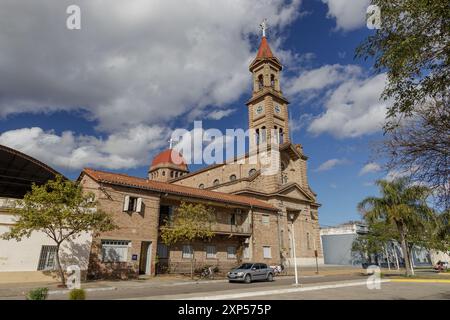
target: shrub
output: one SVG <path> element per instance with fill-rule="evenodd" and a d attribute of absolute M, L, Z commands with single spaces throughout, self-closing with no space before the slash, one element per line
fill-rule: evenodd
<path fill-rule="evenodd" d="M 27 300 L 46 300 L 48 295 L 48 288 L 35 288 L 37 289 L 30 290 L 27 295 Z"/>
<path fill-rule="evenodd" d="M 72 300 L 85 300 L 86 298 L 86 294 L 84 289 L 72 289 L 69 294 L 69 299 Z"/>

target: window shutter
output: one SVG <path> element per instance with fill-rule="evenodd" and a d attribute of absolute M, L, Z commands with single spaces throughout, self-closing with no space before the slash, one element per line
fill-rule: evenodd
<path fill-rule="evenodd" d="M 128 195 L 125 196 L 123 211 L 128 211 L 129 207 L 130 196 Z"/>
<path fill-rule="evenodd" d="M 142 198 L 138 197 L 140 198 L 137 199 L 136 212 L 140 213 L 142 209 Z"/>

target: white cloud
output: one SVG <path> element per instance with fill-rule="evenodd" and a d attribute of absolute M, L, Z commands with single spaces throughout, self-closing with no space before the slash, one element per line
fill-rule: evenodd
<path fill-rule="evenodd" d="M 370 173 L 377 172 L 381 170 L 381 166 L 377 163 L 373 162 L 369 163 L 368 163 L 360 170 L 359 175 L 361 176 Z"/>
<path fill-rule="evenodd" d="M 335 64 L 333 65 L 325 65 L 316 69 L 305 71 L 301 73 L 296 77 L 287 80 L 285 92 L 290 95 L 303 94 L 310 94 L 312 92 L 321 90 L 346 80 L 352 79 L 362 74 L 362 70 L 361 67 L 354 65 L 344 65 Z"/>
<path fill-rule="evenodd" d="M 225 110 L 215 110 L 211 112 L 206 116 L 208 119 L 219 120 L 230 115 L 236 111 L 236 109 L 227 109 Z"/>
<path fill-rule="evenodd" d="M 335 64 L 333 65 L 324 65 L 318 68 L 301 72 L 298 76 L 286 80 L 286 93 L 291 96 L 298 96 L 299 103 L 303 104 L 312 100 L 316 103 L 324 106 L 325 110 L 322 114 L 316 115 L 313 119 L 310 114 L 307 131 L 315 135 L 329 133 L 339 138 L 355 137 L 376 132 L 381 129 L 385 119 L 386 111 L 386 102 L 379 100 L 387 80 L 385 73 L 368 78 L 361 67 L 356 65 L 345 65 Z"/>
<path fill-rule="evenodd" d="M 52 131 L 45 131 L 39 127 L 25 128 L 7 131 L 0 135 L 0 144 L 16 149 L 58 169 L 74 170 L 92 166 L 98 168 L 117 169 L 132 168 L 141 165 L 147 165 L 150 161 L 149 152 L 166 144 L 167 130 L 157 126 L 151 127 L 139 126 L 121 133 L 111 135 L 105 140 L 93 136 L 77 135 L 70 131 L 63 132 L 59 135 Z"/>
<path fill-rule="evenodd" d="M 183 1 L 145 0 L 121 1 L 81 0 L 77 2 L 81 9 L 81 30 L 72 31 L 66 29 L 66 9 L 72 1 L 43 0 L 37 1 L 3 1 L 0 5 L 0 103 L 0 117 L 25 112 L 50 112 L 58 110 L 83 110 L 89 119 L 97 121 L 99 130 L 114 133 L 125 126 L 154 125 L 170 121 L 179 116 L 193 112 L 200 116 L 216 107 L 220 110 L 248 90 L 251 78 L 247 68 L 254 55 L 249 39 L 251 35 L 259 34 L 258 24 L 265 16 L 269 21 L 273 38 L 283 28 L 300 15 L 301 0 L 294 0 L 288 3 L 282 0 L 264 1 L 255 0 L 215 1 L 187 0 Z"/>
<path fill-rule="evenodd" d="M 336 30 L 340 30 L 347 31 L 358 29 L 366 24 L 366 10 L 370 3 L 370 0 L 322 0 L 323 3 L 327 4 L 328 10 L 327 17 L 332 18 L 336 20 Z"/>
<path fill-rule="evenodd" d="M 256 53 L 251 41 L 259 31 L 258 25 L 263 18 L 269 18 L 272 50 L 278 51 L 281 41 L 277 34 L 301 15 L 301 1 L 269 0 L 210 1 L 194 0 L 175 1 L 155 0 L 132 0 L 125 2 L 121 0 L 80 0 L 76 2 L 81 9 L 81 30 L 74 31 L 66 29 L 66 8 L 74 2 L 66 0 L 16 1 L 7 0 L 0 2 L 0 119 L 14 114 L 29 113 L 46 113 L 63 110 L 69 111 L 78 110 L 88 119 L 98 124 L 96 129 L 106 137 L 85 136 L 69 131 L 59 134 L 39 128 L 25 128 L 1 133 L 1 142 L 57 167 L 77 168 L 91 166 L 115 169 L 132 167 L 145 164 L 151 160 L 148 154 L 150 150 L 164 146 L 168 137 L 167 128 L 175 118 L 186 122 L 200 118 L 220 119 L 234 112 L 228 106 L 249 90 L 251 80 L 248 65 Z M 285 51 L 284 56 L 293 55 Z"/>
<path fill-rule="evenodd" d="M 417 168 L 413 168 L 406 170 L 402 170 L 394 169 L 389 171 L 384 178 L 385 180 L 389 181 L 393 181 L 393 180 L 405 177 L 409 177 Z"/>
<path fill-rule="evenodd" d="M 380 96 L 384 88 L 386 81 L 386 74 L 381 74 L 376 76 L 367 78 L 352 78 L 344 81 L 336 88 L 329 91 L 326 98 L 325 105 L 326 110 L 312 121 L 308 128 L 308 132 L 316 135 L 324 133 L 329 133 L 338 138 L 356 137 L 377 132 L 381 129 L 385 119 L 387 106 L 385 101 L 380 101 Z"/>
<path fill-rule="evenodd" d="M 349 164 L 349 161 L 345 159 L 338 159 L 334 158 L 326 161 L 323 163 L 316 169 L 313 171 L 319 172 L 326 171 L 330 170 L 339 165 Z"/>

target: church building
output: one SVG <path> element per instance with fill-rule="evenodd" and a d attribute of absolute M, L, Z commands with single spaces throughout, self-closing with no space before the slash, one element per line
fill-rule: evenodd
<path fill-rule="evenodd" d="M 257 55 L 249 66 L 253 85 L 251 96 L 247 102 L 249 127 L 254 132 L 248 153 L 230 161 L 211 165 L 191 173 L 180 152 L 170 148 L 157 155 L 152 162 L 146 178 L 142 178 L 85 168 L 77 179 L 86 190 L 94 192 L 101 209 L 112 214 L 119 229 L 94 236 L 90 258 L 88 275 L 92 278 L 109 276 L 124 277 L 142 274 L 152 275 L 165 272 L 178 273 L 189 273 L 192 257 L 196 268 L 215 265 L 222 273 L 244 261 L 261 262 L 270 265 L 282 264 L 288 268 L 294 267 L 294 256 L 298 265 L 324 264 L 321 246 L 316 195 L 309 186 L 307 176 L 307 157 L 303 152 L 302 145 L 291 142 L 289 132 L 289 102 L 283 94 L 280 81 L 281 63 L 271 50 L 264 32 Z M 217 221 L 213 227 L 215 236 L 210 240 L 191 243 L 181 243 L 168 247 L 161 242 L 160 227 L 182 201 L 193 203 L 201 203 L 214 209 Z M 249 161 L 260 145 L 277 146 L 276 150 L 269 146 L 268 153 L 277 153 L 275 171 L 268 174 L 260 161 Z"/>

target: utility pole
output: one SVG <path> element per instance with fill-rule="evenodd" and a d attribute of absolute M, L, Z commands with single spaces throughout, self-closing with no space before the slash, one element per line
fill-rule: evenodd
<path fill-rule="evenodd" d="M 314 246 L 314 251 L 316 263 L 316 274 L 319 274 L 318 259 L 318 252 L 316 248 L 316 244 L 315 239 L 313 240 Z"/>
<path fill-rule="evenodd" d="M 294 261 L 295 279 L 295 285 L 297 286 L 299 285 L 298 278 L 297 261 L 296 254 L 295 235 L 294 223 L 295 215 L 294 213 L 289 213 L 291 221 L 292 240 L 293 244 L 293 255 Z"/>

